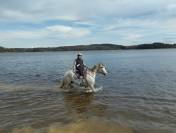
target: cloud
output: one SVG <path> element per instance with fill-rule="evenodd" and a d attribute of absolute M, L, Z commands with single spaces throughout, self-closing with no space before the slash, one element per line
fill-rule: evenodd
<path fill-rule="evenodd" d="M 142 36 L 143 35 L 135 34 L 131 34 L 127 35 L 127 39 L 129 40 L 133 40 L 132 41 L 140 39 Z"/>
<path fill-rule="evenodd" d="M 60 37 L 60 35 L 67 38 L 67 37 L 70 38 L 77 38 L 85 36 L 91 33 L 90 32 L 88 29 L 82 28 L 78 28 L 66 26 L 61 25 L 57 25 L 55 26 L 50 26 L 46 28 L 51 34 L 51 32 L 55 34 L 55 35 L 59 35 Z"/>
<path fill-rule="evenodd" d="M 35 44 L 36 45 L 43 43 L 49 42 L 51 44 L 55 43 L 56 39 L 59 40 L 68 39 L 66 40 L 78 39 L 89 35 L 92 32 L 88 29 L 84 28 L 71 27 L 62 25 L 55 25 L 53 26 L 48 26 L 41 29 L 33 30 L 25 30 L 7 31 L 0 31 L 0 42 L 4 42 L 4 44 L 8 44 L 15 45 L 13 44 L 19 45 L 23 47 L 27 47 L 23 45 L 27 44 L 26 43 L 32 46 Z M 59 44 L 58 40 L 57 43 L 58 44 Z M 40 41 L 42 42 L 39 42 Z M 43 42 L 44 41 L 46 42 Z"/>
<path fill-rule="evenodd" d="M 80 28 L 72 27 L 61 25 L 56 25 L 54 26 L 49 26 L 39 30 L 25 31 L 21 30 L 13 31 L 6 31 L 0 32 L 1 39 L 2 38 L 7 39 L 11 38 L 9 39 L 38 39 L 48 37 L 46 38 L 53 37 L 64 37 L 68 39 L 74 38 L 78 38 L 86 36 L 90 34 L 90 31 L 88 29 L 84 28 Z"/>
<path fill-rule="evenodd" d="M 74 0 L 65 1 L 63 0 L 37 0 L 39 1 L 31 0 L 30 2 L 26 1 L 18 0 L 12 1 L 14 0 L 8 0 L 4 1 L 0 1 L 0 12 L 1 10 L 0 17 L 2 19 L 7 19 L 14 18 L 13 15 L 13 11 L 16 15 L 16 20 L 23 20 L 21 19 L 27 20 L 31 19 L 31 21 L 41 21 L 49 19 L 55 19 L 76 20 L 85 20 L 92 19 L 100 17 L 118 17 L 123 18 L 139 16 L 144 16 L 156 14 L 164 11 L 164 8 L 167 7 L 171 10 L 173 7 L 174 1 L 172 0 L 164 1 L 166 0 L 160 0 L 156 1 L 146 0 L 140 1 L 142 0 L 96 0 L 92 1 Z"/>
<path fill-rule="evenodd" d="M 143 43 L 153 41 L 163 41 L 165 37 L 172 38 L 172 41 L 176 41 L 173 37 L 176 33 L 176 0 L 156 0 L 158 1 L 150 0 L 91 0 L 87 1 L 81 0 L 33 0 L 28 1 L 20 0 L 0 0 L 0 40 L 7 40 L 5 46 L 12 46 L 11 42 L 16 42 L 14 46 L 15 47 L 21 46 L 25 44 L 30 44 L 26 46 L 32 45 L 37 42 L 45 43 L 49 45 L 53 43 L 57 43 L 61 42 L 62 44 L 73 43 L 71 44 L 84 43 L 88 44 L 92 42 L 96 43 L 103 42 L 108 42 L 123 43 L 127 45 L 135 39 L 135 43 Z"/>

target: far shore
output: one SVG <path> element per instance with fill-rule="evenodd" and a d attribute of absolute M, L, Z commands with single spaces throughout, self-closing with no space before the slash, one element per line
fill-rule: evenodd
<path fill-rule="evenodd" d="M 106 43 L 107 44 L 98 44 L 82 45 L 68 46 L 52 47 L 45 47 L 29 48 L 10 48 L 0 47 L 0 52 L 38 52 L 61 51 L 92 51 L 109 50 L 124 50 L 141 49 L 161 49 L 172 48 L 176 48 L 176 44 L 157 43 L 147 44 L 143 44 L 127 46 L 114 44 L 110 44 Z"/>

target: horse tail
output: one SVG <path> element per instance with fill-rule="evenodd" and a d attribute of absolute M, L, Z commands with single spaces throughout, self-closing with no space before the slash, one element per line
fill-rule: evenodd
<path fill-rule="evenodd" d="M 61 83 L 60 88 L 63 88 L 65 84 L 64 80 L 62 80 Z"/>

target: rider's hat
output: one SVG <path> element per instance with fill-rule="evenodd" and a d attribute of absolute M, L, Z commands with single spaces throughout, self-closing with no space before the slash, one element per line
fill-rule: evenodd
<path fill-rule="evenodd" d="M 82 53 L 79 52 L 77 55 L 78 56 L 82 56 Z"/>

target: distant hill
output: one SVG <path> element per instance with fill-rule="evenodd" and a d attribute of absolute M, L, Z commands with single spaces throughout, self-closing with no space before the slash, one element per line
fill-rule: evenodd
<path fill-rule="evenodd" d="M 176 44 L 169 44 L 161 43 L 157 42 L 159 43 L 155 42 L 157 43 L 147 44 L 142 44 L 138 45 L 128 46 L 125 48 L 130 49 L 155 49 L 168 48 L 176 48 Z"/>
<path fill-rule="evenodd" d="M 81 51 L 96 50 L 109 50 L 120 49 L 124 49 L 125 47 L 121 45 L 111 44 L 92 44 L 90 45 L 84 45 L 70 46 L 57 47 L 56 49 L 60 50 L 71 51 Z"/>
<path fill-rule="evenodd" d="M 0 52 L 1 52 L 5 51 L 4 47 L 1 47 L 0 45 Z"/>
<path fill-rule="evenodd" d="M 137 49 L 153 49 L 170 48 L 176 48 L 176 44 L 172 44 L 158 43 L 154 43 L 150 44 L 144 44 L 136 45 L 126 46 L 114 44 L 97 44 L 83 45 L 69 46 L 53 47 L 49 47 L 43 48 L 45 47 L 33 48 L 8 48 L 0 47 L 0 52 L 36 52 L 53 51 L 81 51 L 98 50 L 120 50 Z"/>

